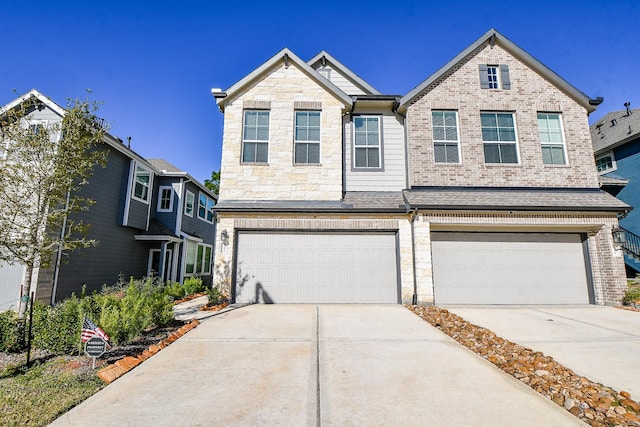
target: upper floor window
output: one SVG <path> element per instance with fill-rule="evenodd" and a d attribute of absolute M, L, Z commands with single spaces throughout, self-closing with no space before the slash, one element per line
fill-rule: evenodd
<path fill-rule="evenodd" d="M 173 188 L 170 186 L 160 186 L 158 193 L 158 203 L 157 212 L 171 212 L 173 207 Z"/>
<path fill-rule="evenodd" d="M 204 193 L 200 192 L 199 196 L 198 213 L 198 218 L 206 221 L 212 223 L 213 221 L 213 209 L 215 204 L 214 200 L 206 196 Z"/>
<path fill-rule="evenodd" d="M 267 163 L 268 159 L 269 124 L 270 112 L 262 110 L 244 110 L 243 133 L 243 143 L 242 162 L 247 163 Z"/>
<path fill-rule="evenodd" d="M 540 138 L 542 146 L 543 164 L 558 164 L 562 165 L 566 164 L 565 152 L 565 148 L 560 114 L 554 113 L 538 113 L 538 126 Z"/>
<path fill-rule="evenodd" d="M 435 162 L 440 163 L 460 163 L 458 128 L 457 121 L 457 111 L 432 111 L 432 125 Z"/>
<path fill-rule="evenodd" d="M 308 164 L 315 164 L 320 163 L 320 111 L 295 111 L 295 163 Z"/>
<path fill-rule="evenodd" d="M 596 164 L 598 172 L 602 174 L 610 172 L 616 170 L 617 168 L 616 162 L 613 153 L 614 152 L 610 152 L 601 156 L 596 159 Z"/>
<path fill-rule="evenodd" d="M 502 89 L 509 90 L 511 87 L 509 71 L 508 65 L 503 64 L 499 65 L 479 64 L 480 83 L 482 89 Z"/>
<path fill-rule="evenodd" d="M 195 198 L 194 193 L 191 192 L 187 190 L 186 192 L 184 214 L 188 216 L 193 217 L 194 207 Z"/>
<path fill-rule="evenodd" d="M 380 117 L 370 116 L 358 116 L 354 118 L 354 147 L 355 157 L 354 164 L 355 168 L 380 168 L 381 164 L 381 158 Z"/>
<path fill-rule="evenodd" d="M 149 201 L 149 196 L 150 192 L 149 190 L 151 178 L 151 172 L 138 165 L 136 165 L 135 172 L 134 184 L 133 189 L 133 198 L 134 198 L 146 203 Z"/>
<path fill-rule="evenodd" d="M 514 117 L 512 113 L 490 113 L 481 113 L 481 120 L 482 136 L 484 148 L 485 163 L 511 164 L 518 163 L 517 144 L 517 140 Z"/>

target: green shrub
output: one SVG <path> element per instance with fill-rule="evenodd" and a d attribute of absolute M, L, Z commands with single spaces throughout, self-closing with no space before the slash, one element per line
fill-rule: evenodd
<path fill-rule="evenodd" d="M 59 303 L 55 307 L 47 306 L 38 302 L 34 302 L 33 326 L 33 345 L 37 348 L 43 349 L 51 352 L 55 354 L 78 354 L 81 350 L 80 340 L 83 318 L 83 314 L 80 309 L 80 301 L 74 294 L 73 296 Z"/>
<path fill-rule="evenodd" d="M 640 286 L 630 286 L 628 290 L 627 290 L 623 299 L 623 303 L 626 304 L 630 304 L 636 302 L 640 302 Z"/>
<path fill-rule="evenodd" d="M 165 287 L 165 294 L 170 297 L 174 299 L 174 300 L 183 298 L 185 295 L 185 288 L 178 282 L 169 282 Z"/>
<path fill-rule="evenodd" d="M 183 285 L 185 291 L 185 295 L 190 295 L 202 292 L 205 290 L 202 279 L 198 277 L 193 276 L 185 279 Z"/>
<path fill-rule="evenodd" d="M 207 294 L 209 302 L 209 305 L 217 305 L 222 303 L 226 299 L 225 297 L 217 286 L 212 286 L 211 288 L 207 288 Z"/>
<path fill-rule="evenodd" d="M 16 313 L 10 310 L 4 312 L 0 312 L 0 351 L 5 352 L 21 352 L 26 350 L 26 323 L 23 319 L 19 319 Z"/>
<path fill-rule="evenodd" d="M 161 327 L 170 323 L 173 319 L 172 298 L 166 294 L 166 287 L 160 286 L 151 278 L 136 281 L 132 279 L 129 284 L 124 290 L 124 294 L 120 299 L 114 294 L 110 296 L 106 294 L 102 303 L 102 309 L 99 319 L 99 323 L 115 344 L 121 344 L 128 343 L 149 327 L 154 326 Z"/>

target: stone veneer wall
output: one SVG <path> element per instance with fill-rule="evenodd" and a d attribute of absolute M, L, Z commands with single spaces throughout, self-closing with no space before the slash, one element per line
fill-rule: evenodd
<path fill-rule="evenodd" d="M 342 113 L 345 106 L 336 98 L 301 71 L 295 64 L 279 62 L 272 69 L 267 71 L 266 76 L 227 102 L 224 113 L 224 132 L 221 165 L 220 200 L 340 200 L 342 195 Z M 296 107 L 300 108 L 306 106 L 321 107 L 321 121 L 320 164 L 302 165 L 294 163 L 294 112 Z M 268 109 L 270 113 L 268 164 L 242 163 L 243 109 Z"/>
<path fill-rule="evenodd" d="M 566 187 L 598 188 L 598 178 L 593 158 L 593 152 L 586 110 L 572 99 L 502 48 L 499 44 L 492 47 L 486 44 L 467 57 L 459 66 L 427 88 L 407 109 L 407 126 L 410 166 L 410 182 L 412 186 L 461 186 Z M 480 121 L 480 111 L 513 112 L 515 119 L 520 165 L 485 164 Z M 459 122 L 458 126 L 461 148 L 461 164 L 434 163 L 431 117 L 431 110 L 457 110 Z M 537 122 L 537 112 L 561 112 L 568 165 L 543 165 Z M 480 89 L 478 64 L 505 64 L 509 66 L 511 89 Z"/>
<path fill-rule="evenodd" d="M 416 223 L 416 252 L 417 288 L 420 302 L 430 304 L 434 302 L 431 256 L 430 231 L 434 229 L 441 231 L 465 231 L 558 232 L 580 232 L 588 234 L 589 259 L 594 290 L 595 303 L 599 305 L 613 305 L 620 304 L 627 286 L 623 255 L 622 251 L 614 248 L 610 229 L 619 223 L 614 213 L 545 213 L 463 212 L 427 212 L 420 215 Z"/>
<path fill-rule="evenodd" d="M 219 219 L 217 230 L 214 266 L 214 283 L 230 286 L 235 252 L 234 247 L 234 240 L 235 232 L 239 229 L 262 230 L 271 230 L 348 231 L 397 231 L 398 235 L 401 291 L 401 298 L 404 303 L 411 303 L 413 294 L 413 253 L 411 245 L 411 228 L 407 215 L 390 215 L 370 216 L 358 215 L 357 218 L 351 215 L 329 215 L 307 214 L 255 215 L 249 214 L 243 215 L 218 213 Z M 224 231 L 229 237 L 228 245 L 224 243 L 221 237 Z"/>

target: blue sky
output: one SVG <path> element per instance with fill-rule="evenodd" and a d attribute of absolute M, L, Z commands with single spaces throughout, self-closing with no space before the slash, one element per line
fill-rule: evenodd
<path fill-rule="evenodd" d="M 606 100 L 590 118 L 591 123 L 610 111 L 622 109 L 628 100 L 633 108 L 640 108 L 640 53 L 639 34 L 640 2 L 634 1 L 455 1 L 294 1 L 127 1 L 113 0 L 109 2 L 25 0 L 4 2 L 0 16 L 0 37 L 3 41 L 0 69 L 0 105 L 33 88 L 64 106 L 67 98 L 85 98 L 87 88 L 92 90 L 91 98 L 105 102 L 99 114 L 111 124 L 111 133 L 125 140 L 130 135 L 133 150 L 148 158 L 164 158 L 202 181 L 219 168 L 223 119 L 209 91 L 213 87 L 227 88 L 286 46 L 306 61 L 324 49 L 383 93 L 404 95 L 488 30 L 493 27 L 591 97 L 603 96 Z"/>

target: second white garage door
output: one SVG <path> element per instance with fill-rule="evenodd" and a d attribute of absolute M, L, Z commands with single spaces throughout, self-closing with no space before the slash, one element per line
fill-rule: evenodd
<path fill-rule="evenodd" d="M 238 232 L 235 296 L 236 302 L 297 303 L 399 303 L 396 234 L 392 233 L 317 233 L 287 232 L 283 233 L 255 232 Z"/>
<path fill-rule="evenodd" d="M 434 294 L 436 304 L 589 304 L 589 294 L 582 240 L 580 234 L 504 233 L 459 233 L 433 232 L 432 237 L 432 247 Z"/>

